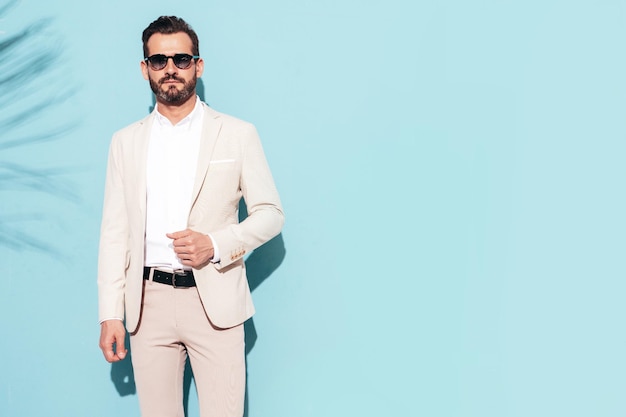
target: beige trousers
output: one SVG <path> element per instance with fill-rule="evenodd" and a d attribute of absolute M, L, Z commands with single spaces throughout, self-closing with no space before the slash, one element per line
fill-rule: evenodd
<path fill-rule="evenodd" d="M 137 332 L 130 337 L 132 361 L 142 417 L 184 417 L 183 406 L 183 376 L 186 358 L 189 357 L 197 390 L 201 417 L 241 417 L 243 413 L 245 389 L 245 356 L 243 324 L 229 329 L 221 329 L 214 327 L 206 316 L 196 288 L 179 288 L 144 280 L 144 292 L 141 321 Z"/>

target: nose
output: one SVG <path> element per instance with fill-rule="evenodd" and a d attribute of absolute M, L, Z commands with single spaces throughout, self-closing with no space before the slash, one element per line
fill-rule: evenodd
<path fill-rule="evenodd" d="M 166 63 L 166 65 L 164 69 L 167 74 L 176 74 L 177 72 L 177 68 L 174 64 L 174 62 L 173 57 L 168 57 Z"/>

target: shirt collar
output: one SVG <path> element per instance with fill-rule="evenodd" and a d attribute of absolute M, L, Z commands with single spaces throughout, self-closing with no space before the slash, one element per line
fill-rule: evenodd
<path fill-rule="evenodd" d="M 201 101 L 196 94 L 196 100 L 194 108 L 187 116 L 180 121 L 174 126 L 173 126 L 169 120 L 158 111 L 158 102 L 155 106 L 154 112 L 156 120 L 162 127 L 166 126 L 181 127 L 186 126 L 188 130 L 196 121 L 200 120 L 202 115 L 201 108 L 202 106 Z"/>

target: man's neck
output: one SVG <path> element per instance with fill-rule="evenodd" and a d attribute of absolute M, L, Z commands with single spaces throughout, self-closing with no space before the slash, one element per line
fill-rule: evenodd
<path fill-rule="evenodd" d="M 158 101 L 158 112 L 172 123 L 172 125 L 176 125 L 178 123 L 192 112 L 195 107 L 197 97 L 194 95 L 183 103 L 178 105 L 172 105 Z"/>

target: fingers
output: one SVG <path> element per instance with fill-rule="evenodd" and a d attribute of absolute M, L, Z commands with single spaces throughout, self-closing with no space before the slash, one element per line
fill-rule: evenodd
<path fill-rule="evenodd" d="M 101 333 L 99 346 L 102 351 L 105 358 L 108 362 L 116 362 L 125 358 L 127 353 L 125 346 L 125 330 L 123 324 L 120 320 L 107 320 L 101 324 Z"/>
<path fill-rule="evenodd" d="M 194 244 L 194 234 L 196 233 L 191 230 L 187 229 L 187 230 L 171 233 L 166 234 L 167 238 L 173 239 L 172 245 L 176 253 L 185 253 L 189 251 L 189 246 Z"/>
<path fill-rule="evenodd" d="M 116 341 L 116 355 L 118 359 L 118 360 L 122 360 L 126 357 L 127 351 L 125 345 L 125 332 L 124 332 L 120 335 L 119 335 Z"/>
<path fill-rule="evenodd" d="M 208 236 L 190 229 L 166 234 L 168 238 L 173 239 L 172 246 L 175 253 L 178 257 L 182 265 L 199 268 L 206 264 L 213 256 L 213 244 L 211 240 Z"/>
<path fill-rule="evenodd" d="M 198 242 L 199 237 L 202 236 L 200 233 L 187 229 L 188 230 L 177 232 L 165 234 L 168 238 L 173 239 L 172 245 L 174 249 L 177 254 L 184 253 L 189 253 L 195 251 L 195 246 Z"/>
<path fill-rule="evenodd" d="M 185 230 L 169 233 L 166 234 L 167 237 L 176 241 L 180 239 L 191 235 L 193 231 L 189 229 L 185 229 Z"/>

